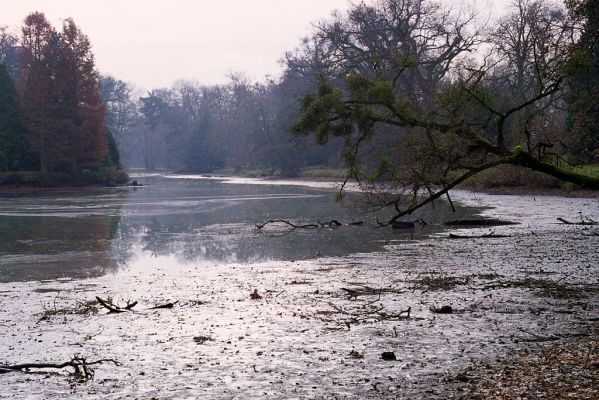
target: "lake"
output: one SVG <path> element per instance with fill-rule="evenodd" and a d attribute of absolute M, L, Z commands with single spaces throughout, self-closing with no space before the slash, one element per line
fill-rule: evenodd
<path fill-rule="evenodd" d="M 375 219 L 389 217 L 388 213 L 366 214 L 351 205 L 357 194 L 350 193 L 348 202 L 342 205 L 334 201 L 336 184 L 293 181 L 284 182 L 217 178 L 189 175 L 146 175 L 136 178 L 146 187 L 138 188 L 104 188 L 26 193 L 3 194 L 0 198 L 0 278 L 1 282 L 95 277 L 125 269 L 138 269 L 142 272 L 146 266 L 158 263 L 174 268 L 189 265 L 240 263 L 283 260 L 287 261 L 374 251 L 395 240 L 402 240 L 413 235 L 412 231 L 393 232 L 390 228 L 378 229 Z M 262 234 L 255 229 L 256 223 L 273 219 L 286 219 L 303 224 L 337 220 L 344 224 L 338 228 L 300 229 L 292 231 L 286 225 L 269 225 Z M 440 204 L 421 213 L 430 222 L 457 217 L 447 214 L 448 207 Z M 347 225 L 356 221 L 366 221 L 362 226 Z"/>
<path fill-rule="evenodd" d="M 598 217 L 599 203 L 596 198 L 580 198 L 488 195 L 468 192 L 453 193 L 467 206 L 453 215 L 442 202 L 405 220 L 421 217 L 430 223 L 422 231 L 379 229 L 375 218 L 384 219 L 383 213 L 364 214 L 349 205 L 335 204 L 332 183 L 213 178 L 196 176 L 158 175 L 136 177 L 147 187 L 4 194 L 0 200 L 0 322 L 0 364 L 63 363 L 77 354 L 92 363 L 94 379 L 81 383 L 68 373 L 74 370 L 33 369 L 31 373 L 0 374 L 3 396 L 13 399 L 122 399 L 345 398 L 349 399 L 456 398 L 467 395 L 471 382 L 495 382 L 485 366 L 534 352 L 539 339 L 547 340 L 559 353 L 567 343 L 578 343 L 589 354 L 588 340 L 596 336 L 599 314 L 598 249 L 599 233 L 596 227 L 561 224 L 556 218 Z M 467 236 L 495 233 L 492 237 L 452 238 L 439 222 L 475 214 L 514 221 L 519 225 L 450 230 Z M 270 225 L 258 234 L 255 222 L 284 218 L 299 224 L 340 220 L 339 228 L 299 229 Z M 137 304 L 130 312 L 112 313 L 100 305 L 96 296 L 122 306 Z M 398 356 L 394 361 L 381 356 L 389 351 Z M 440 307 L 451 307 L 452 313 L 438 313 Z M 358 193 L 349 193 L 349 200 L 360 200 Z M 359 227 L 347 223 L 363 219 Z"/>

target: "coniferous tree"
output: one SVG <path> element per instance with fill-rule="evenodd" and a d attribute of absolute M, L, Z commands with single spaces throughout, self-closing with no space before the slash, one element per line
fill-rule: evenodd
<path fill-rule="evenodd" d="M 50 42 L 53 35 L 53 30 L 43 13 L 33 13 L 26 17 L 22 30 L 22 46 L 18 86 L 20 94 L 21 106 L 26 139 L 32 151 L 38 155 L 41 173 L 49 172 L 49 148 L 57 143 L 54 139 L 50 119 L 52 105 L 50 101 L 50 89 L 51 77 L 48 58 Z"/>
<path fill-rule="evenodd" d="M 26 18 L 22 33 L 21 79 L 20 83 L 21 101 L 27 140 L 31 148 L 39 155 L 41 172 L 58 171 L 77 174 L 85 170 L 97 170 L 102 164 L 108 152 L 108 139 L 104 125 L 104 105 L 100 95 L 99 81 L 89 40 L 70 18 L 65 21 L 61 33 L 52 28 L 42 13 L 32 13 Z"/>

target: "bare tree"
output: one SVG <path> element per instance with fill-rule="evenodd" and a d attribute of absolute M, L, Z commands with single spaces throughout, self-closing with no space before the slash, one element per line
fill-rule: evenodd
<path fill-rule="evenodd" d="M 298 133 L 314 133 L 321 142 L 333 135 L 344 139 L 344 158 L 350 169 L 348 179 L 355 178 L 379 207 L 394 206 L 397 212 L 388 224 L 443 196 L 449 196 L 449 190 L 484 170 L 506 164 L 524 167 L 587 187 L 599 188 L 599 179 L 581 174 L 565 166 L 542 146 L 549 147 L 532 133 L 530 127 L 546 123 L 546 117 L 555 111 L 556 96 L 562 93 L 565 69 L 571 49 L 571 27 L 563 22 L 563 13 L 543 2 L 522 0 L 514 4 L 514 13 L 502 20 L 494 31 L 493 40 L 484 41 L 480 30 L 471 27 L 474 20 L 472 14 L 451 18 L 451 13 L 430 2 L 406 0 L 383 0 L 369 6 L 362 4 L 354 6 L 345 18 L 317 27 L 316 36 L 327 32 L 339 50 L 333 54 L 346 66 L 343 86 L 324 76 L 316 93 L 306 97 L 303 106 L 303 115 L 295 127 Z M 364 157 L 364 150 L 382 130 L 403 136 L 399 144 L 380 148 L 377 163 L 368 165 L 371 155 Z M 467 57 L 480 43 L 493 50 L 490 54 Z M 388 182 L 383 191 L 375 182 L 381 178 Z M 379 34 L 369 45 L 364 38 Z M 402 208 L 407 199 L 412 204 Z"/>

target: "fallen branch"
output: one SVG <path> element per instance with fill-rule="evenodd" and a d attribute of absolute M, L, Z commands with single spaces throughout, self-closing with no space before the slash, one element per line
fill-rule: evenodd
<path fill-rule="evenodd" d="M 523 333 L 527 334 L 533 337 L 532 339 L 530 338 L 519 338 L 520 341 L 525 342 L 542 342 L 555 341 L 560 340 L 560 336 L 541 336 L 536 334 L 532 332 L 530 332 L 520 328 L 518 328 L 519 331 Z"/>
<path fill-rule="evenodd" d="M 151 309 L 170 309 L 174 307 L 180 301 L 174 301 L 176 302 L 172 302 L 160 305 L 155 306 L 150 308 Z"/>
<path fill-rule="evenodd" d="M 129 311 L 130 311 L 139 303 L 136 301 L 131 303 L 128 301 L 126 306 L 125 307 L 121 307 L 112 303 L 111 301 L 101 299 L 98 295 L 96 298 L 100 305 L 101 305 L 109 310 L 109 313 L 121 313 Z"/>
<path fill-rule="evenodd" d="M 498 226 L 515 225 L 519 223 L 510 221 L 492 218 L 490 219 L 470 219 L 456 220 L 450 221 L 443 223 L 443 225 L 450 226 L 464 226 L 468 227 L 489 226 Z"/>
<path fill-rule="evenodd" d="M 0 374 L 15 372 L 34 373 L 32 370 L 43 369 L 48 369 L 63 370 L 67 368 L 71 368 L 75 371 L 69 374 L 73 375 L 82 380 L 87 380 L 93 378 L 94 374 L 94 370 L 89 366 L 109 362 L 118 366 L 122 365 L 113 359 L 104 359 L 88 362 L 85 358 L 78 356 L 74 356 L 71 360 L 66 362 L 57 364 L 55 363 L 30 363 L 11 365 L 0 365 Z"/>
<path fill-rule="evenodd" d="M 269 224 L 282 223 L 292 227 L 294 229 L 306 229 L 319 228 L 319 226 L 315 224 L 296 225 L 287 220 L 277 219 L 275 220 L 269 220 L 263 223 L 255 225 L 257 230 L 260 231 L 266 226 Z"/>
<path fill-rule="evenodd" d="M 466 235 L 450 234 L 449 237 L 451 239 L 476 239 L 483 238 L 481 239 L 492 238 L 509 238 L 510 236 L 508 235 L 496 234 L 492 232 L 488 234 L 478 235 Z"/>
<path fill-rule="evenodd" d="M 575 225 L 588 226 L 592 226 L 599 225 L 599 222 L 593 220 L 589 218 L 585 219 L 587 220 L 581 218 L 581 222 L 572 222 L 558 216 L 557 220 L 567 225 Z"/>

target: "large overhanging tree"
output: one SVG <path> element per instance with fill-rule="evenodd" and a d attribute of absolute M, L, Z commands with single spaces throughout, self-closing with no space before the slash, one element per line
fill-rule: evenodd
<path fill-rule="evenodd" d="M 395 206 L 397 212 L 388 224 L 441 197 L 448 196 L 451 189 L 483 171 L 502 165 L 511 165 L 530 169 L 588 188 L 599 189 L 599 179 L 576 171 L 560 156 L 568 151 L 558 132 L 563 118 L 565 84 L 574 62 L 571 55 L 574 51 L 584 51 L 577 40 L 577 29 L 563 9 L 540 0 L 520 0 L 514 3 L 512 12 L 491 26 L 475 28 L 475 18 L 472 13 L 446 11 L 438 4 L 422 0 L 377 0 L 372 3 L 355 5 L 347 15 L 318 25 L 313 43 L 317 43 L 316 49 L 310 48 L 306 58 L 321 54 L 319 73 L 321 78 L 317 92 L 304 98 L 302 116 L 294 128 L 298 134 L 315 134 L 318 142 L 325 142 L 333 135 L 344 139 L 343 157 L 348 167 L 348 179 L 355 179 L 379 206 Z M 378 183 L 385 181 L 384 190 Z"/>

